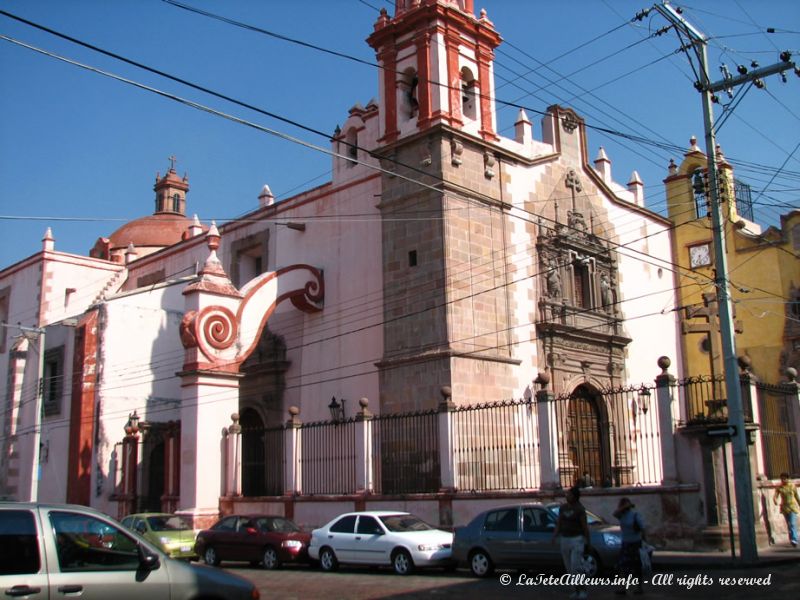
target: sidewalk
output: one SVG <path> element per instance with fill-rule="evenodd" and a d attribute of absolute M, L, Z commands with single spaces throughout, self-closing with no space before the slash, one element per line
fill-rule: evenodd
<path fill-rule="evenodd" d="M 735 558 L 731 557 L 731 551 L 692 551 L 656 550 L 653 556 L 653 560 L 655 569 L 665 569 L 688 568 L 699 569 L 728 568 L 735 566 L 740 568 L 757 567 L 762 567 L 774 564 L 782 564 L 794 562 L 800 562 L 800 547 L 796 548 L 791 547 L 787 541 L 768 547 L 759 548 L 757 563 L 742 563 L 737 547 Z"/>

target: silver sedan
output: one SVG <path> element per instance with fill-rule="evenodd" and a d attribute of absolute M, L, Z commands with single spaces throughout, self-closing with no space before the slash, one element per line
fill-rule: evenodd
<path fill-rule="evenodd" d="M 558 505 L 546 506 L 541 504 L 531 503 L 500 507 L 485 511 L 477 516 L 465 527 L 456 528 L 453 546 L 453 558 L 461 564 L 467 564 L 475 576 L 482 577 L 490 575 L 496 567 L 505 568 L 532 568 L 542 564 L 561 564 L 561 556 L 559 546 L 553 542 L 552 537 L 558 517 Z M 621 536 L 619 527 L 607 524 L 599 517 L 587 511 L 590 533 L 589 576 L 596 575 L 603 567 L 611 567 L 616 561 L 621 545 Z"/>

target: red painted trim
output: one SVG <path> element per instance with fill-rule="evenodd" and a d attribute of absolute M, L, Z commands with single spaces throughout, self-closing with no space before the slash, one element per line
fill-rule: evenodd
<path fill-rule="evenodd" d="M 476 57 L 478 64 L 478 77 L 480 84 L 480 95 L 481 129 L 481 135 L 484 140 L 489 140 L 496 141 L 500 138 L 495 134 L 492 121 L 491 90 L 490 64 L 494 58 L 494 54 L 491 49 L 484 45 L 480 44 L 476 50 Z"/>
<path fill-rule="evenodd" d="M 275 278 L 295 270 L 307 270 L 314 279 L 308 281 L 302 289 L 289 291 L 277 297 L 273 303 L 264 313 L 260 321 L 258 329 L 250 346 L 238 355 L 237 359 L 240 363 L 247 359 L 254 350 L 258 343 L 269 318 L 279 304 L 289 298 L 295 307 L 304 312 L 316 312 L 321 310 L 311 302 L 322 302 L 324 295 L 324 281 L 322 272 L 318 269 L 309 265 L 299 264 L 280 269 L 272 273 L 247 292 L 239 306 L 236 317 L 237 322 L 241 326 L 242 315 L 246 306 L 257 291 Z"/>
<path fill-rule="evenodd" d="M 397 127 L 397 98 L 396 85 L 397 55 L 396 47 L 380 53 L 378 57 L 379 62 L 383 64 L 382 74 L 384 98 L 384 134 L 383 139 L 388 143 L 395 140 L 399 135 L 399 131 Z"/>
<path fill-rule="evenodd" d="M 91 502 L 91 478 L 94 450 L 95 390 L 97 379 L 97 330 L 98 312 L 94 310 L 84 316 L 75 332 L 75 342 L 73 354 L 70 419 L 67 465 L 67 489 L 66 498 L 67 502 L 89 506 Z"/>
<path fill-rule="evenodd" d="M 461 75 L 459 65 L 459 48 L 460 38 L 455 31 L 448 31 L 445 37 L 445 44 L 447 61 L 447 65 L 449 108 L 448 116 L 454 126 L 463 126 L 461 102 Z"/>

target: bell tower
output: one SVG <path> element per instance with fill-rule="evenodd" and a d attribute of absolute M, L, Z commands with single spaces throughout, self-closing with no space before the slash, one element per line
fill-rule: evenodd
<path fill-rule="evenodd" d="M 185 215 L 186 207 L 186 195 L 189 189 L 188 176 L 179 177 L 175 169 L 176 158 L 172 155 L 169 160 L 171 164 L 170 169 L 162 179 L 157 172 L 154 188 L 156 194 L 155 201 L 155 209 L 154 214 L 167 213 L 172 214 Z"/>
<path fill-rule="evenodd" d="M 497 140 L 494 100 L 493 69 L 494 50 L 502 41 L 483 10 L 479 19 L 474 16 L 473 0 L 395 0 L 395 18 L 390 18 L 383 8 L 368 42 L 375 50 L 381 69 L 380 74 L 381 142 L 392 143 L 402 137 L 417 133 L 437 124 L 445 124 L 492 141 Z"/>
<path fill-rule="evenodd" d="M 520 362 L 512 357 L 508 262 L 506 245 L 509 205 L 504 203 L 504 183 L 495 121 L 493 71 L 494 50 L 502 41 L 483 10 L 479 18 L 473 14 L 473 0 L 396 0 L 394 18 L 383 9 L 367 42 L 376 50 L 380 71 L 380 132 L 375 153 L 384 169 L 381 185 L 382 249 L 384 301 L 383 356 L 379 364 L 381 411 L 427 410 L 438 406 L 442 386 L 450 386 L 455 403 L 488 401 L 512 396 L 514 367 Z"/>

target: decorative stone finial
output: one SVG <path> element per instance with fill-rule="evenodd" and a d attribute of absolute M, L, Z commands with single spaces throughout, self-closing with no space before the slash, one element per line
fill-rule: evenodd
<path fill-rule="evenodd" d="M 359 401 L 359 405 L 362 410 L 368 409 L 367 408 L 369 404 L 369 400 L 365 397 L 362 397 Z"/>
<path fill-rule="evenodd" d="M 291 417 L 293 418 L 299 415 L 300 413 L 300 409 L 296 406 L 293 405 L 288 408 L 288 412 Z"/>
<path fill-rule="evenodd" d="M 50 251 L 54 250 L 54 243 L 55 241 L 50 227 L 48 227 L 42 239 L 42 249 L 46 251 Z"/>
<path fill-rule="evenodd" d="M 671 359 L 666 356 L 660 356 L 657 362 L 658 366 L 662 369 L 662 374 L 667 374 L 668 369 L 671 365 Z"/>
<path fill-rule="evenodd" d="M 638 172 L 639 171 L 634 170 L 631 175 L 628 184 L 628 186 L 637 185 L 644 185 L 642 180 Z"/>
<path fill-rule="evenodd" d="M 697 140 L 696 136 L 692 136 L 690 139 L 690 152 L 699 152 L 700 150 L 698 146 L 697 145 Z"/>
<path fill-rule="evenodd" d="M 449 386 L 442 386 L 440 390 L 440 392 L 444 400 L 449 400 L 452 396 L 452 388 Z"/>
<path fill-rule="evenodd" d="M 797 370 L 793 367 L 788 367 L 785 372 L 788 379 L 789 379 L 790 383 L 795 383 L 797 378 Z"/>
<path fill-rule="evenodd" d="M 678 166 L 677 165 L 673 159 L 670 159 L 670 161 L 668 167 L 668 172 L 670 176 L 678 175 L 677 174 L 678 170 Z"/>
<path fill-rule="evenodd" d="M 189 227 L 189 233 L 192 238 L 202 233 L 202 226 L 197 215 L 198 214 L 194 214 L 192 223 Z"/>
<path fill-rule="evenodd" d="M 539 385 L 542 390 L 547 389 L 548 386 L 551 380 L 550 374 L 546 371 L 540 371 L 534 380 L 534 383 Z"/>
<path fill-rule="evenodd" d="M 221 236 L 217 228 L 215 221 L 212 221 L 211 226 L 206 236 L 207 240 L 207 245 L 209 249 L 216 258 L 215 254 L 217 249 L 219 248 Z"/>
<path fill-rule="evenodd" d="M 125 252 L 125 261 L 127 265 L 137 258 L 138 254 L 133 243 L 129 243 Z"/>
<path fill-rule="evenodd" d="M 737 358 L 737 362 L 739 367 L 743 373 L 749 373 L 752 367 L 752 361 L 750 357 L 746 355 L 742 355 Z"/>
<path fill-rule="evenodd" d="M 273 194 L 269 186 L 265 184 L 262 189 L 258 197 L 260 207 L 268 206 L 274 204 L 275 199 Z"/>

